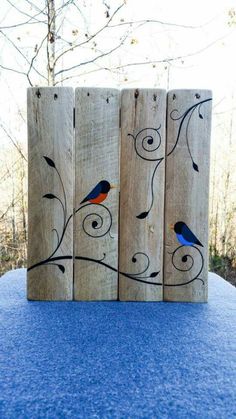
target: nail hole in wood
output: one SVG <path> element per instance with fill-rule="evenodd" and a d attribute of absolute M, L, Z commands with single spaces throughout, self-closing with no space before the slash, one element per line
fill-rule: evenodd
<path fill-rule="evenodd" d="M 139 95 L 139 91 L 140 90 L 136 89 L 134 95 L 135 99 L 137 99 Z"/>
<path fill-rule="evenodd" d="M 157 101 L 157 95 L 155 94 L 153 94 L 153 101 Z"/>
<path fill-rule="evenodd" d="M 39 99 L 41 96 L 40 90 L 38 89 L 37 88 L 36 95 Z"/>
<path fill-rule="evenodd" d="M 173 95 L 173 100 L 177 99 L 176 98 L 176 95 L 174 93 Z"/>
<path fill-rule="evenodd" d="M 109 103 L 109 98 L 108 99 L 107 97 L 106 102 Z"/>
<path fill-rule="evenodd" d="M 87 92 L 87 96 L 90 96 L 90 94 L 91 93 Z"/>
<path fill-rule="evenodd" d="M 196 93 L 195 96 L 197 99 L 200 99 L 200 94 Z"/>
<path fill-rule="evenodd" d="M 54 100 L 57 100 L 58 96 L 55 92 L 54 96 Z"/>

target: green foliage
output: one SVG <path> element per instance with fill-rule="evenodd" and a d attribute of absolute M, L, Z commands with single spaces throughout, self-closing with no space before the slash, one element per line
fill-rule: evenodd
<path fill-rule="evenodd" d="M 3 241 L 0 245 L 0 276 L 6 272 L 13 269 L 24 267 L 26 267 L 27 263 L 26 250 L 26 242 L 24 237 L 22 233 L 17 234 L 15 238 L 15 242 L 13 242 L 11 237 L 3 231 L 1 231 L 1 237 L 4 233 L 4 244 Z"/>
<path fill-rule="evenodd" d="M 236 267 L 234 261 L 234 259 L 229 257 L 230 256 L 220 255 L 217 251 L 217 250 L 210 247 L 209 269 L 212 272 L 216 273 L 224 278 L 231 283 L 236 286 Z"/>

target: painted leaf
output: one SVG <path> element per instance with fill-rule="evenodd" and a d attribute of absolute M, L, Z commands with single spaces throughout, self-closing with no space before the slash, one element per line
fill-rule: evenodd
<path fill-rule="evenodd" d="M 187 254 L 186 256 L 185 254 L 182 258 L 182 262 L 185 263 L 187 262 L 188 258 Z"/>
<path fill-rule="evenodd" d="M 50 166 L 54 168 L 56 167 L 54 161 L 48 157 L 47 156 L 43 156 L 46 161 L 48 164 Z"/>
<path fill-rule="evenodd" d="M 198 166 L 194 161 L 193 163 L 193 169 L 198 172 L 199 172 Z"/>
<path fill-rule="evenodd" d="M 60 265 L 57 265 L 61 272 L 64 274 L 65 270 L 65 267 L 64 266 L 59 264 Z"/>
<path fill-rule="evenodd" d="M 132 258 L 132 262 L 135 263 L 136 263 L 137 259 L 133 256 Z"/>
<path fill-rule="evenodd" d="M 44 198 L 51 199 L 55 199 L 56 197 L 56 196 L 50 193 L 48 194 L 46 194 L 42 197 Z"/>
<path fill-rule="evenodd" d="M 150 274 L 150 278 L 154 278 L 155 277 L 159 274 L 159 271 L 155 272 L 153 272 Z"/>
<path fill-rule="evenodd" d="M 146 218 L 149 213 L 148 211 L 140 213 L 137 217 L 136 215 L 136 218 L 141 219 L 142 219 Z"/>
<path fill-rule="evenodd" d="M 199 113 L 199 118 L 202 119 L 203 119 L 203 115 Z"/>

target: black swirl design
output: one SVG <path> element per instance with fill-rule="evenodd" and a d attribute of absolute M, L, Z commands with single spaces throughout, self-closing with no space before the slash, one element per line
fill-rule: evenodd
<path fill-rule="evenodd" d="M 173 109 L 170 113 L 170 118 L 174 121 L 180 121 L 177 135 L 175 143 L 171 150 L 165 156 L 159 157 L 150 157 L 150 154 L 157 152 L 160 147 L 162 141 L 160 131 L 161 125 L 157 128 L 145 128 L 139 131 L 135 137 L 132 133 L 127 134 L 134 140 L 134 146 L 136 154 L 142 159 L 147 161 L 152 162 L 156 161 L 157 163 L 153 171 L 150 188 L 151 188 L 151 202 L 148 209 L 142 212 L 138 215 L 136 217 L 140 219 L 145 219 L 149 214 L 153 206 L 154 200 L 154 180 L 157 169 L 161 163 L 165 158 L 170 156 L 175 150 L 179 142 L 180 137 L 182 132 L 185 121 L 187 121 L 185 128 L 185 138 L 188 151 L 190 157 L 192 161 L 192 166 L 195 171 L 200 172 L 197 164 L 194 160 L 192 154 L 190 146 L 189 129 L 190 123 L 193 115 L 196 110 L 198 110 L 198 115 L 200 119 L 204 119 L 202 111 L 202 105 L 212 100 L 212 98 L 208 98 L 197 103 L 193 105 L 185 111 L 182 115 L 178 116 L 179 111 L 177 109 Z M 173 115 L 177 114 L 177 116 Z"/>
<path fill-rule="evenodd" d="M 99 238 L 103 237 L 110 232 L 112 225 L 112 215 L 109 209 L 104 205 L 100 203 L 88 203 L 78 208 L 75 212 L 75 214 L 84 209 L 92 207 L 96 207 L 97 211 L 90 212 L 86 214 L 82 222 L 82 228 L 85 234 L 93 238 Z M 103 210 L 103 214 L 98 213 L 101 210 Z"/>
<path fill-rule="evenodd" d="M 164 286 L 168 287 L 181 286 L 189 284 L 196 280 L 197 280 L 201 281 L 204 286 L 204 281 L 200 276 L 202 272 L 204 265 L 204 259 L 201 250 L 197 247 L 193 245 L 191 246 L 179 245 L 174 251 L 170 253 L 172 255 L 171 260 L 173 265 L 175 269 L 181 272 L 189 272 L 193 270 L 194 269 L 195 261 L 194 257 L 191 254 L 187 253 L 180 257 L 181 253 L 180 249 L 184 248 L 189 247 L 192 249 L 195 249 L 200 256 L 201 264 L 200 263 L 200 268 L 196 274 L 190 280 L 176 284 L 168 284 L 164 283 Z M 176 261 L 176 258 L 180 258 L 179 260 L 177 259 Z M 186 264 L 189 263 L 188 265 Z"/>
<path fill-rule="evenodd" d="M 149 161 L 156 161 L 160 159 L 156 157 L 150 158 L 150 157 L 147 153 L 152 153 L 158 150 L 161 144 L 161 136 L 159 131 L 161 127 L 161 125 L 157 128 L 145 128 L 139 131 L 135 137 L 132 133 L 127 135 L 130 136 L 134 139 L 134 144 L 135 150 L 138 156 L 144 160 Z"/>
<path fill-rule="evenodd" d="M 212 97 L 207 99 L 203 100 L 193 105 L 185 111 L 182 115 L 178 116 L 174 116 L 174 114 L 178 114 L 179 113 L 178 109 L 173 109 L 170 113 L 170 118 L 174 121 L 180 121 L 176 141 L 174 145 L 171 150 L 167 153 L 167 157 L 173 153 L 177 146 L 179 141 L 185 120 L 187 121 L 185 128 L 185 135 L 186 143 L 189 155 L 192 161 L 192 165 L 194 170 L 198 172 L 199 172 L 199 169 L 197 164 L 194 160 L 191 151 L 189 141 L 189 128 L 192 117 L 195 111 L 198 110 L 198 115 L 200 119 L 204 119 L 203 115 L 201 111 L 202 105 L 207 102 L 212 101 Z"/>
<path fill-rule="evenodd" d="M 73 255 L 58 256 L 54 256 L 61 245 L 67 228 L 70 221 L 74 215 L 81 211 L 82 212 L 89 209 L 89 212 L 85 214 L 82 223 L 82 231 L 88 236 L 92 238 L 101 238 L 108 234 L 112 237 L 110 233 L 112 225 L 112 215 L 108 207 L 100 203 L 86 203 L 75 210 L 74 214 L 67 215 L 67 200 L 64 185 L 59 172 L 53 160 L 46 156 L 44 158 L 48 165 L 56 171 L 62 188 L 63 197 L 61 198 L 51 193 L 47 193 L 42 197 L 50 200 L 55 199 L 58 201 L 62 208 L 63 214 L 63 226 L 61 234 L 59 234 L 57 229 L 53 227 L 52 232 L 56 233 L 57 240 L 57 244 L 54 250 L 47 258 L 36 263 L 29 267 L 28 270 L 29 271 L 43 265 L 56 266 L 63 274 L 65 271 L 65 266 L 57 262 L 63 260 L 69 260 L 73 259 Z M 109 265 L 105 262 L 106 256 L 105 253 L 101 259 L 96 259 L 83 256 L 75 256 L 75 260 L 85 261 L 98 264 L 122 275 L 125 277 L 138 282 L 154 285 L 162 285 L 162 283 L 156 282 L 151 279 L 159 275 L 159 271 L 151 272 L 149 275 L 147 272 L 150 266 L 150 260 L 148 255 L 143 252 L 136 252 L 132 258 L 132 263 L 136 263 L 139 258 L 145 258 L 146 262 L 145 266 L 142 271 L 135 273 L 131 273 L 119 271 L 118 269 Z"/>
<path fill-rule="evenodd" d="M 136 216 L 139 219 L 143 219 L 147 217 L 151 210 L 153 206 L 154 200 L 154 180 L 157 169 L 159 165 L 165 157 L 150 157 L 150 153 L 154 153 L 158 151 L 161 145 L 161 140 L 162 142 L 160 131 L 161 125 L 157 128 L 145 128 L 139 131 L 135 137 L 133 134 L 128 134 L 134 141 L 134 146 L 136 154 L 142 159 L 146 161 L 153 162 L 157 162 L 152 174 L 151 181 L 151 202 L 147 210 L 142 212 Z"/>

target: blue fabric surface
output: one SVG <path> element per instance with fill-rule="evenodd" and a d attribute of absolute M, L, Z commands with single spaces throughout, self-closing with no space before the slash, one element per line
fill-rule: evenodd
<path fill-rule="evenodd" d="M 0 282 L 0 418 L 7 418 L 175 418 L 236 418 L 236 372 L 235 368 L 236 332 L 235 310 L 236 290 L 229 284 L 212 273 L 209 280 L 209 304 L 145 303 L 133 303 L 103 302 L 99 303 L 57 302 L 28 302 L 25 297 L 25 270 L 19 270 L 2 276 Z"/>

